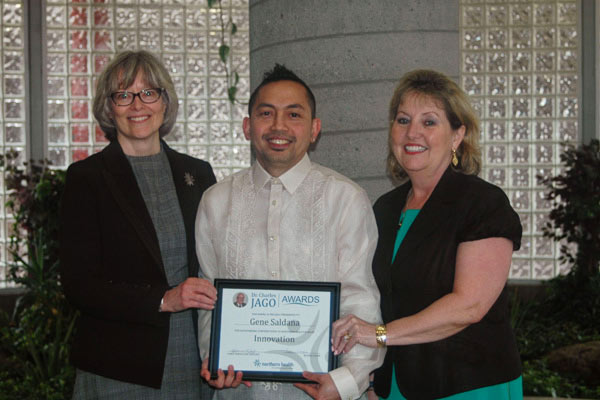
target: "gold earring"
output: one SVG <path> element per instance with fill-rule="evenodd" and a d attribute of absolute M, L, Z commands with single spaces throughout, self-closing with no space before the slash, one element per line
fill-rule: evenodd
<path fill-rule="evenodd" d="M 456 150 L 454 149 L 452 149 L 452 161 L 451 161 L 453 166 L 455 167 L 457 166 L 459 161 L 456 154 Z"/>

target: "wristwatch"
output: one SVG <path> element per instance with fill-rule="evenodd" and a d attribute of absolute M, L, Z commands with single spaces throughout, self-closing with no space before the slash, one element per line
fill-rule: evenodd
<path fill-rule="evenodd" d="M 376 326 L 375 334 L 376 336 L 376 340 L 378 347 L 384 347 L 386 346 L 387 336 L 387 332 L 386 325 L 382 324 Z"/>

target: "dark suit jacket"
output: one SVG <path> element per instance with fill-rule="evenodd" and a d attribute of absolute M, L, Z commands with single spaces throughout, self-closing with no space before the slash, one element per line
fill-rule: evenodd
<path fill-rule="evenodd" d="M 410 228 L 399 249 L 393 264 L 391 262 L 399 218 L 411 186 L 409 182 L 382 196 L 373 206 L 379 230 L 379 242 L 374 256 L 373 270 L 381 295 L 382 318 L 385 323 L 417 313 L 438 299 L 452 291 L 458 245 L 462 242 L 492 237 L 505 237 L 512 241 L 515 249 L 519 249 L 521 237 L 520 219 L 511 207 L 507 198 L 501 189 L 476 177 L 455 172 L 449 167 Z M 481 321 L 448 338 L 434 342 L 416 345 L 389 347 L 382 367 L 376 371 L 375 391 L 386 398 L 389 393 L 393 364 L 400 390 L 407 399 L 439 398 L 468 390 L 512 380 L 520 375 L 520 362 L 515 340 L 510 325 L 505 288 L 496 302 Z"/>
<path fill-rule="evenodd" d="M 133 171 L 118 142 L 114 141 L 102 151 L 68 167 L 65 190 L 61 206 L 61 226 L 60 249 L 61 278 L 67 298 L 82 312 L 77 324 L 72 353 L 72 362 L 80 369 L 118 380 L 160 388 L 168 340 L 170 313 L 159 313 L 158 308 L 164 293 L 169 289 L 160 252 L 157 235 L 138 186 Z M 198 276 L 199 265 L 195 252 L 194 224 L 197 208 L 204 190 L 216 181 L 209 163 L 176 152 L 163 143 L 170 165 L 186 231 L 189 276 Z"/>

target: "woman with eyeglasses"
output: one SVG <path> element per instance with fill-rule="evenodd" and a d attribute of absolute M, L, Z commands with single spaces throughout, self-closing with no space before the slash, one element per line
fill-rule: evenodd
<path fill-rule="evenodd" d="M 197 208 L 204 190 L 216 181 L 209 163 L 175 152 L 162 139 L 174 126 L 178 108 L 178 101 L 172 80 L 162 63 L 147 51 L 127 51 L 117 55 L 98 78 L 93 105 L 94 116 L 110 142 L 103 150 L 69 166 L 61 208 L 61 278 L 67 298 L 80 310 L 72 351 L 72 361 L 78 369 L 73 399 L 198 399 L 205 388 L 201 386 L 201 363 L 197 346 L 196 309 L 213 309 L 217 291 L 209 281 L 197 277 L 199 268 L 195 252 L 194 222 Z"/>

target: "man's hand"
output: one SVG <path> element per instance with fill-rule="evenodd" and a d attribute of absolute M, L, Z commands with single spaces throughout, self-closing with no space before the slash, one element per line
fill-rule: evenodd
<path fill-rule="evenodd" d="M 167 291 L 164 296 L 161 311 L 170 312 L 176 312 L 191 308 L 198 308 L 208 310 L 213 310 L 217 297 L 217 292 L 215 287 L 208 280 L 199 278 L 190 277 L 174 288 Z"/>
<path fill-rule="evenodd" d="M 334 383 L 329 374 L 318 374 L 306 371 L 302 374 L 304 378 L 317 383 L 297 383 L 293 385 L 302 390 L 314 399 L 319 400 L 329 400 L 340 399 L 340 396 Z"/>
<path fill-rule="evenodd" d="M 218 389 L 229 388 L 235 388 L 242 384 L 248 387 L 252 386 L 251 382 L 242 380 L 243 374 L 241 371 L 235 372 L 233 365 L 229 365 L 227 375 L 225 375 L 221 368 L 217 372 L 217 379 L 211 381 L 211 374 L 208 368 L 208 357 L 202 361 L 201 377 L 206 380 L 208 384 L 214 388 Z"/>

